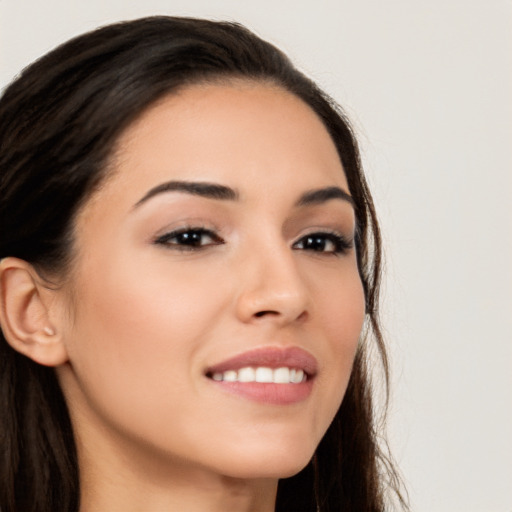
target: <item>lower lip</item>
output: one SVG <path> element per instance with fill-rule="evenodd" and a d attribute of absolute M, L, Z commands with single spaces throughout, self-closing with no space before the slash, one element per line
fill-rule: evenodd
<path fill-rule="evenodd" d="M 249 382 L 251 383 L 218 381 L 210 380 L 213 384 L 218 386 L 223 390 L 227 392 L 262 404 L 281 405 L 289 405 L 301 402 L 307 399 L 311 393 L 313 385 L 313 379 L 309 379 L 301 383 L 280 384 Z"/>

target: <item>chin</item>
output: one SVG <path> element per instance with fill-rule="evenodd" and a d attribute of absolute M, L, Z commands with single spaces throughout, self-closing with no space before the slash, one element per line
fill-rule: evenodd
<path fill-rule="evenodd" d="M 225 474 L 234 478 L 251 479 L 267 478 L 274 479 L 288 478 L 300 472 L 310 461 L 314 454 L 315 448 L 309 450 L 305 450 L 295 446 L 289 450 L 277 449 L 266 450 L 264 449 L 252 453 L 238 454 L 235 460 L 231 460 L 232 464 L 226 464 L 231 469 Z"/>
<path fill-rule="evenodd" d="M 310 462 L 310 458 L 299 463 L 295 462 L 274 461 L 273 465 L 255 464 L 249 464 L 244 467 L 237 468 L 228 472 L 224 472 L 224 475 L 232 478 L 245 480 L 262 479 L 283 479 L 291 477 L 298 473 Z"/>

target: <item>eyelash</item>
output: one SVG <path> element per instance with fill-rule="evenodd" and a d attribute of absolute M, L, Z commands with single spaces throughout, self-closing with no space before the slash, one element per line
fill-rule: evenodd
<path fill-rule="evenodd" d="M 208 247 L 218 245 L 222 245 L 226 242 L 213 231 L 209 229 L 200 227 L 185 227 L 164 234 L 155 239 L 154 243 L 158 245 L 164 245 L 174 250 L 183 251 L 198 251 Z M 308 250 L 312 252 L 328 255 L 337 255 L 344 254 L 353 247 L 353 240 L 349 240 L 341 234 L 334 232 L 329 232 L 319 231 L 306 234 L 292 245 L 292 248 L 298 250 Z M 201 243 L 204 237 L 209 237 L 211 241 L 208 243 Z M 332 244 L 332 249 L 325 250 L 326 244 Z M 310 249 L 304 248 L 305 244 L 310 244 Z"/>
<path fill-rule="evenodd" d="M 332 250 L 317 250 L 314 248 L 309 248 L 313 252 L 329 255 L 339 255 L 344 254 L 350 250 L 353 246 L 353 241 L 336 232 L 329 232 L 319 231 L 310 233 L 302 237 L 296 242 L 294 243 L 292 247 L 298 249 L 297 245 L 300 244 L 304 245 L 305 241 L 317 247 L 320 243 L 320 249 L 325 249 L 326 242 L 332 244 Z M 301 250 L 307 250 L 303 246 Z"/>
<path fill-rule="evenodd" d="M 220 245 L 226 243 L 215 232 L 209 229 L 198 227 L 184 227 L 165 234 L 157 238 L 154 243 L 160 245 L 164 245 L 179 251 L 196 251 L 214 245 Z M 199 243 L 204 236 L 207 236 L 213 241 L 206 244 Z M 177 240 L 181 237 L 181 240 Z M 174 238 L 175 242 L 172 241 Z"/>

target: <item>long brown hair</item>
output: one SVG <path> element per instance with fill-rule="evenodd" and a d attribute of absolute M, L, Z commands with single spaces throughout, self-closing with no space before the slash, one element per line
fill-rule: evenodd
<path fill-rule="evenodd" d="M 384 511 L 386 491 L 392 490 L 401 502 L 397 474 L 377 439 L 367 348 L 376 345 L 387 380 L 388 365 L 378 320 L 378 292 L 380 279 L 381 241 L 373 203 L 362 171 L 357 145 L 349 123 L 338 106 L 309 79 L 296 69 L 282 52 L 238 24 L 185 18 L 152 17 L 108 26 L 70 40 L 31 65 L 6 89 L 0 101 L 0 257 L 15 256 L 33 264 L 43 275 L 47 271 L 63 275 L 68 270 L 73 239 L 72 230 L 75 214 L 102 181 L 117 138 L 132 121 L 158 99 L 190 84 L 239 78 L 273 83 L 298 96 L 319 115 L 336 145 L 355 205 L 357 224 L 356 246 L 360 274 L 366 296 L 366 327 L 359 346 L 346 395 L 335 418 L 307 467 L 295 476 L 279 481 L 276 510 L 297 512 L 358 511 Z M 78 511 L 79 505 L 79 476 L 77 455 L 68 410 L 52 368 L 43 367 L 14 351 L 0 334 L 0 508 L 2 512 Z"/>

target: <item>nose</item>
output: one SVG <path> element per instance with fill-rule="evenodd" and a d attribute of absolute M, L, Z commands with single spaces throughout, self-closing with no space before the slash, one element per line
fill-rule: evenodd
<path fill-rule="evenodd" d="M 297 265 L 296 256 L 293 249 L 284 246 L 264 249 L 262 246 L 240 262 L 240 285 L 236 308 L 238 319 L 245 323 L 252 323 L 271 322 L 277 325 L 284 325 L 299 321 L 303 321 L 309 316 L 309 295 L 307 287 Z"/>

